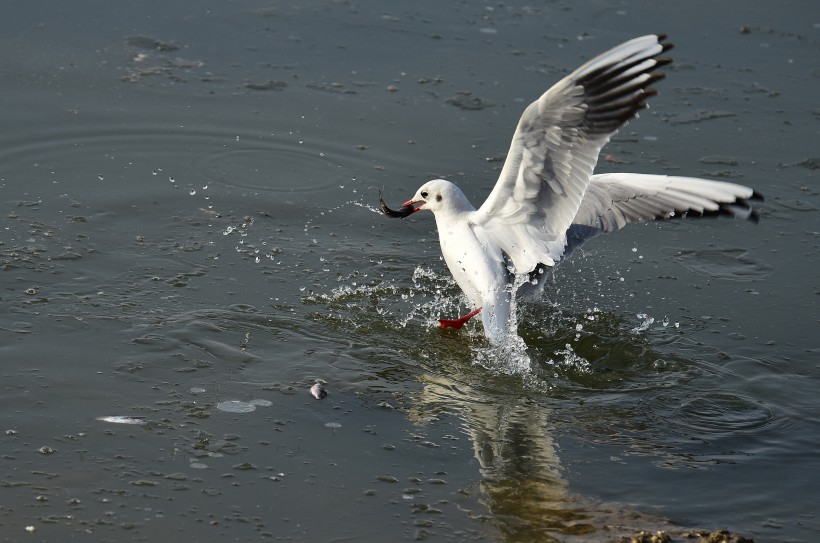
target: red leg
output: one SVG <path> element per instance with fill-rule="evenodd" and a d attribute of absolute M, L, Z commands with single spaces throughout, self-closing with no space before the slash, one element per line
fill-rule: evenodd
<path fill-rule="evenodd" d="M 456 319 L 451 320 L 445 319 L 439 319 L 440 328 L 452 328 L 459 329 L 463 327 L 469 320 L 480 312 L 481 308 L 480 307 L 467 314 Z"/>

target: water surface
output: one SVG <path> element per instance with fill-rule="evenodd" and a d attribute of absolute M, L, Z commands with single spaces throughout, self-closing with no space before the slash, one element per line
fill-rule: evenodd
<path fill-rule="evenodd" d="M 773 14 L 767 3 L 692 3 L 661 8 L 650 2 L 415 4 L 380 2 L 304 2 L 294 5 L 248 1 L 133 5 L 23 3 L 1 21 L 0 168 L 0 444 L 0 532 L 4 541 L 121 540 L 346 540 L 604 541 L 641 530 L 731 529 L 761 541 L 815 541 L 818 531 L 815 482 L 819 472 L 818 319 L 817 60 L 820 14 L 812 2 L 789 3 Z M 613 139 L 599 170 L 700 175 L 748 184 L 766 195 L 759 223 L 713 220 L 638 225 L 592 242 L 557 270 L 541 301 L 518 306 L 522 344 L 491 350 L 474 324 L 457 333 L 439 332 L 433 324 L 464 309 L 441 260 L 432 216 L 387 221 L 376 210 L 379 189 L 393 205 L 409 198 L 423 181 L 441 175 L 461 185 L 472 200 L 480 203 L 495 181 L 517 118 L 528 102 L 585 59 L 630 37 L 661 30 L 669 33 L 675 60 L 650 109 Z M 307 391 L 319 381 L 330 393 L 319 402 Z"/>

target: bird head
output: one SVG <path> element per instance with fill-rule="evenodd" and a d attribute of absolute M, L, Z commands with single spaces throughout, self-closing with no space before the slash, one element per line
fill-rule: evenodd
<path fill-rule="evenodd" d="M 459 188 L 451 182 L 441 179 L 436 179 L 426 183 L 419 188 L 414 197 L 403 204 L 403 206 L 414 206 L 414 212 L 424 209 L 434 212 L 445 211 L 473 210 L 472 206 Z"/>

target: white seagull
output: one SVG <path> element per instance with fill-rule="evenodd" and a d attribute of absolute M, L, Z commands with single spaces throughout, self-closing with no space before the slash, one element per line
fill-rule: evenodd
<path fill-rule="evenodd" d="M 732 183 L 676 176 L 617 173 L 592 175 L 601 149 L 619 129 L 629 122 L 656 92 L 651 85 L 665 76 L 656 69 L 672 61 L 659 56 L 672 47 L 661 34 L 640 37 L 626 42 L 590 60 L 556 84 L 526 108 L 518 124 L 499 179 L 486 201 L 477 210 L 455 184 L 439 178 L 425 183 L 398 211 L 389 210 L 382 199 L 382 210 L 389 216 L 404 217 L 422 209 L 434 212 L 444 260 L 473 310 L 459 319 L 439 321 L 441 327 L 460 328 L 480 311 L 486 336 L 494 345 L 502 342 L 507 332 L 513 283 L 516 275 L 529 274 L 529 281 L 538 280 L 546 267 L 554 266 L 587 239 L 601 233 L 615 231 L 632 222 L 667 219 L 689 213 L 702 215 L 721 214 L 758 219 L 746 200 L 761 197 L 753 189 Z"/>

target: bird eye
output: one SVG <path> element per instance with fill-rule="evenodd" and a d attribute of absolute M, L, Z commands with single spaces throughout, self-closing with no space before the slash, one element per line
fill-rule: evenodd
<path fill-rule="evenodd" d="M 422 198 L 425 198 L 425 200 L 428 196 L 428 192 L 426 191 L 422 191 L 421 194 Z"/>

